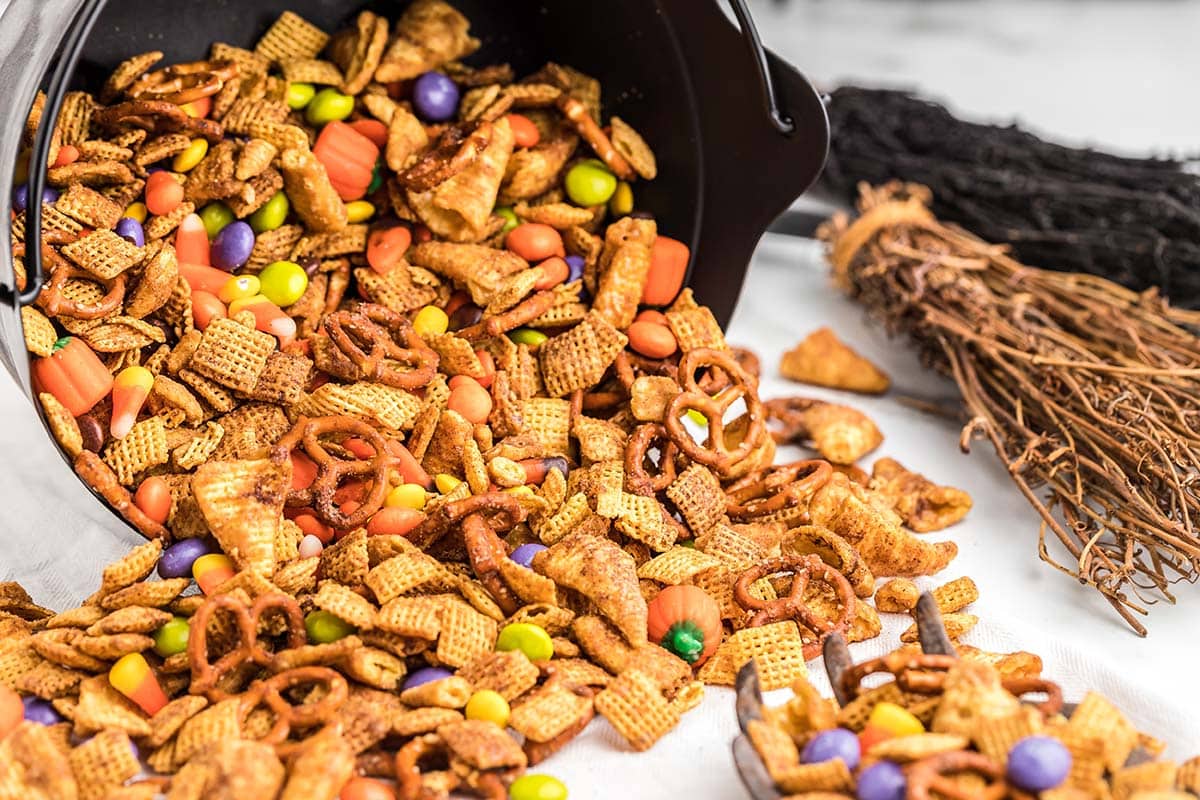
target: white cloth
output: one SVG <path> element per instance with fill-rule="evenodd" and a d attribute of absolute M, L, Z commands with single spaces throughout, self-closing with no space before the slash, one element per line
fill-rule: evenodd
<path fill-rule="evenodd" d="M 971 610 L 983 619 L 965 641 L 990 650 L 1029 650 L 1044 657 L 1047 676 L 1061 683 L 1070 701 L 1092 686 L 1114 700 L 1140 728 L 1168 742 L 1175 757 L 1200 753 L 1200 699 L 1193 674 L 1197 649 L 1186 607 L 1195 614 L 1200 593 L 1192 586 L 1180 587 L 1181 606 L 1158 605 L 1149 620 L 1150 636 L 1143 641 L 1131 633 L 1098 594 L 1041 564 L 1037 556 L 1037 520 L 984 443 L 967 456 L 958 453 L 958 425 L 897 403 L 896 394 L 952 399 L 954 387 L 918 364 L 902 341 L 889 342 L 878 328 L 867 323 L 861 310 L 830 286 L 818 244 L 769 234 L 759 248 L 729 334 L 730 342 L 754 348 L 764 363 L 761 393 L 766 398 L 799 393 L 833 399 L 859 407 L 874 418 L 887 438 L 879 451 L 932 478 L 968 490 L 976 502 L 966 520 L 950 530 L 925 536 L 958 541 L 961 554 L 940 577 L 919 581 L 929 587 L 968 574 L 980 585 L 981 598 Z M 105 529 L 107 511 L 89 498 L 90 519 L 64 511 L 67 497 L 74 504 L 82 491 L 11 382 L 0 385 L 0 445 L 9 458 L 0 493 L 0 579 L 24 580 L 38 601 L 61 609 L 95 589 L 102 566 L 137 539 L 126 533 L 122 542 Z M 681 725 L 646 753 L 633 754 L 602 718 L 537 771 L 552 774 L 567 782 L 573 800 L 609 798 L 734 798 L 743 796 L 728 747 L 736 732 L 732 690 L 710 688 L 702 705 L 685 716 Z M 890 396 L 867 398 L 787 383 L 776 376 L 780 354 L 820 325 L 827 325 L 889 372 L 896 386 Z M 885 614 L 884 636 L 851 647 L 856 659 L 866 659 L 893 649 L 908 618 Z M 788 692 L 774 692 L 769 700 L 780 703 Z"/>

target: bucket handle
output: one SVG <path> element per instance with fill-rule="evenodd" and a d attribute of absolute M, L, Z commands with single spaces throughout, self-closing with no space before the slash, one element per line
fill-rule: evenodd
<path fill-rule="evenodd" d="M 795 131 L 795 123 L 781 108 L 770 67 L 768 56 L 750 11 L 745 0 L 729 0 L 733 12 L 756 67 L 763 93 L 766 110 L 772 124 L 781 134 L 789 135 Z"/>
<path fill-rule="evenodd" d="M 33 303 L 40 294 L 45 278 L 45 271 L 42 255 L 42 196 L 46 181 L 46 168 L 52 135 L 57 123 L 67 84 L 81 55 L 83 46 L 107 0 L 86 0 L 66 36 L 62 51 L 48 83 L 41 121 L 35 135 L 31 152 L 28 191 L 26 236 L 32 240 L 26 250 L 26 287 L 16 294 L 16 301 L 21 307 Z"/>

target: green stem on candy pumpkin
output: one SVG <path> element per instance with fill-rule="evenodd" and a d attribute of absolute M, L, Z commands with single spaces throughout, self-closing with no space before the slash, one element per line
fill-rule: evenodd
<path fill-rule="evenodd" d="M 672 625 L 662 639 L 661 645 L 690 664 L 695 663 L 704 649 L 705 644 L 703 631 L 693 622 L 689 620 L 683 620 Z"/>

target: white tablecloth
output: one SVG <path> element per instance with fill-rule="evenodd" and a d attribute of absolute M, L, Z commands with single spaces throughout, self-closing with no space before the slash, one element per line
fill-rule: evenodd
<path fill-rule="evenodd" d="M 971 575 L 980 585 L 981 599 L 971 610 L 984 620 L 965 641 L 997 650 L 1028 649 L 1044 656 L 1048 675 L 1063 683 L 1068 699 L 1078 698 L 1086 687 L 1095 687 L 1116 700 L 1142 728 L 1170 742 L 1174 756 L 1200 753 L 1200 695 L 1193 675 L 1198 650 L 1187 614 L 1200 610 L 1200 592 L 1193 586 L 1180 587 L 1181 606 L 1157 605 L 1148 622 L 1150 636 L 1143 641 L 1130 632 L 1098 594 L 1043 566 L 1037 559 L 1037 521 L 984 443 L 968 456 L 958 453 L 956 423 L 914 411 L 894 400 L 896 394 L 933 398 L 953 397 L 953 386 L 920 367 L 902 342 L 891 342 L 865 321 L 863 312 L 831 287 L 815 242 L 767 235 L 756 256 L 729 337 L 732 342 L 755 349 L 763 359 L 763 397 L 806 394 L 852 403 L 874 417 L 887 439 L 876 455 L 889 455 L 935 479 L 970 491 L 976 505 L 962 524 L 929 537 L 958 541 L 961 555 L 930 586 L 961 575 Z M 125 546 L 102 527 L 106 512 L 93 502 L 94 520 L 64 515 L 61 499 L 80 490 L 10 381 L 0 381 L 0 445 L 8 458 L 0 483 L 0 578 L 25 580 L 38 601 L 61 608 L 93 591 L 103 565 Z M 710 689 L 702 705 L 687 715 L 680 727 L 646 753 L 632 753 L 602 719 L 539 770 L 562 778 L 569 786 L 573 800 L 625 797 L 735 798 L 743 796 L 729 756 L 729 744 L 736 731 L 731 690 Z M 791 384 L 776 377 L 779 355 L 810 331 L 826 324 L 888 371 L 894 379 L 893 396 L 865 398 Z M 869 658 L 893 648 L 908 618 L 886 614 L 884 636 L 852 647 L 857 659 Z"/>

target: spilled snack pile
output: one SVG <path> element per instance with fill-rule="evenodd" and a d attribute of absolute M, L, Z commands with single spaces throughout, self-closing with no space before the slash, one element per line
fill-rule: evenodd
<path fill-rule="evenodd" d="M 971 498 L 881 458 L 870 475 L 854 464 L 884 441 L 871 419 L 847 406 L 799 397 L 760 401 L 754 354 L 729 347 L 712 314 L 681 287 L 689 253 L 634 206 L 634 185 L 657 174 L 653 151 L 626 121 L 601 116 L 599 82 L 557 63 L 518 80 L 505 64 L 473 68 L 459 62 L 479 47 L 465 18 L 442 0 L 416 0 L 394 24 L 367 11 L 333 37 L 289 11 L 250 50 L 214 43 L 209 61 L 160 67 L 157 52 L 123 62 L 98 94 L 69 93 L 56 126 L 47 195 L 42 238 L 49 278 L 35 306 L 21 310 L 35 383 L 50 428 L 82 478 L 148 540 L 102 572 L 99 589 L 78 607 L 56 614 L 40 607 L 16 584 L 0 584 L 0 798 L 422 798 L 465 792 L 492 798 L 565 798 L 567 788 L 549 775 L 526 774 L 602 715 L 635 751 L 649 749 L 702 699 L 704 684 L 733 685 L 739 667 L 754 659 L 768 689 L 793 685 L 832 632 L 855 642 L 880 635 L 875 578 L 889 576 L 878 610 L 910 613 L 910 579 L 943 571 L 957 546 L 915 537 L 962 520 Z M 882 392 L 887 376 L 849 369 L 823 383 Z M 776 442 L 808 445 L 822 457 L 774 465 Z M 975 586 L 964 578 L 945 585 L 948 614 L 963 610 Z M 15 254 L 25 253 L 24 209 L 11 225 Z M 26 136 L 42 122 L 35 104 Z"/>

